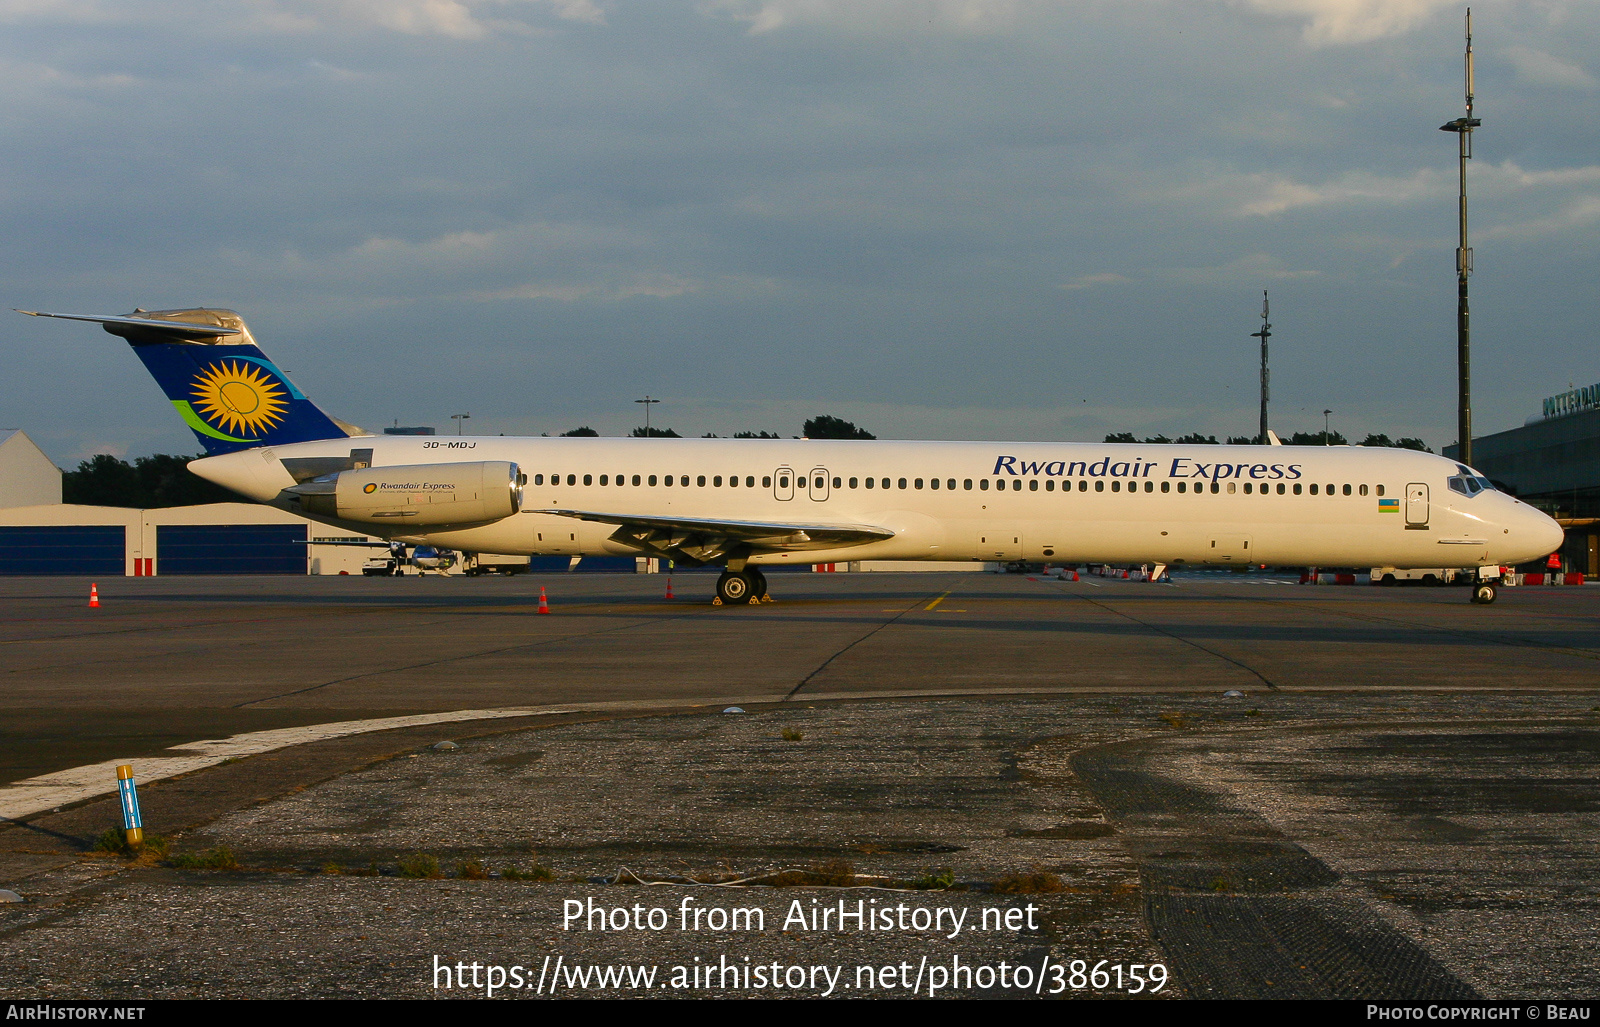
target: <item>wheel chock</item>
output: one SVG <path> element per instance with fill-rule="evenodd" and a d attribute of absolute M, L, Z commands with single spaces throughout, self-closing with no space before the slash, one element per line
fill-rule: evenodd
<path fill-rule="evenodd" d="M 713 599 L 712 605 L 716 606 L 720 606 L 724 605 L 719 595 Z"/>

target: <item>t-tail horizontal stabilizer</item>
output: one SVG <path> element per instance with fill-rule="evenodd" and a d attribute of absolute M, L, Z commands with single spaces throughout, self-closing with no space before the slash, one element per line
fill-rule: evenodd
<path fill-rule="evenodd" d="M 258 348 L 242 318 L 232 310 L 196 308 L 159 311 L 136 310 L 127 316 L 98 316 L 22 311 L 26 315 L 96 322 L 108 332 L 126 338 L 190 429 L 210 456 L 270 445 L 322 440 L 367 433 L 331 418 L 302 394 Z"/>

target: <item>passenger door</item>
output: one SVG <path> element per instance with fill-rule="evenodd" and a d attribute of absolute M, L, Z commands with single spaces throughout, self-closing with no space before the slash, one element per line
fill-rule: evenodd
<path fill-rule="evenodd" d="M 1411 483 L 1406 486 L 1405 517 L 1406 529 L 1427 530 L 1429 517 L 1429 486 L 1424 483 Z"/>
<path fill-rule="evenodd" d="M 774 472 L 773 483 L 775 498 L 781 501 L 788 501 L 794 498 L 795 475 L 792 469 L 786 466 L 781 466 Z"/>
<path fill-rule="evenodd" d="M 821 467 L 817 467 L 812 469 L 808 477 L 808 489 L 810 497 L 813 501 L 826 501 L 830 494 L 828 469 Z"/>

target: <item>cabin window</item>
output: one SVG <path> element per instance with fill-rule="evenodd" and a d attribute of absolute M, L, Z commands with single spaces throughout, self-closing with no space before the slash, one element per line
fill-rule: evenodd
<path fill-rule="evenodd" d="M 1293 486 L 1293 492 L 1296 496 L 1302 494 L 1302 485 L 1299 483 L 1295 483 Z"/>
<path fill-rule="evenodd" d="M 859 484 L 859 479 L 855 477 L 851 477 L 847 486 L 851 489 L 857 489 Z"/>
<path fill-rule="evenodd" d="M 1211 490 L 1212 494 L 1218 494 L 1220 491 L 1220 484 L 1214 480 L 1211 484 Z"/>
<path fill-rule="evenodd" d="M 536 474 L 534 477 L 534 485 L 543 485 L 544 481 L 544 474 Z"/>
<path fill-rule="evenodd" d="M 956 479 L 948 479 L 946 483 L 946 487 L 950 490 L 955 490 L 957 486 Z"/>
<path fill-rule="evenodd" d="M 1114 493 L 1121 491 L 1121 480 L 1113 480 L 1111 484 L 1111 491 Z"/>
<path fill-rule="evenodd" d="M 933 490 L 939 490 L 941 486 L 941 482 L 940 479 L 934 478 L 929 480 L 929 487 Z"/>
<path fill-rule="evenodd" d="M 663 475 L 663 485 L 666 487 L 671 487 L 674 483 L 674 475 Z"/>
<path fill-rule="evenodd" d="M 1359 487 L 1359 495 L 1364 496 L 1368 495 L 1368 486 L 1365 484 L 1361 484 Z"/>
<path fill-rule="evenodd" d="M 680 484 L 684 487 L 688 487 L 690 483 L 689 476 L 685 475 L 680 477 Z"/>
<path fill-rule="evenodd" d="M 1037 479 L 1030 479 L 1028 485 L 1030 491 L 1038 491 L 1039 484 Z"/>
<path fill-rule="evenodd" d="M 745 483 L 746 487 L 754 487 L 755 480 L 753 476 L 746 476 Z M 766 480 L 763 478 L 763 487 L 766 487 Z"/>
<path fill-rule="evenodd" d="M 1342 487 L 1342 494 L 1349 497 L 1352 493 L 1352 486 L 1349 484 L 1344 484 Z"/>
<path fill-rule="evenodd" d="M 1228 494 L 1236 494 L 1236 483 L 1230 481 L 1227 486 L 1227 490 Z"/>
<path fill-rule="evenodd" d="M 789 478 L 786 476 L 780 476 L 778 480 L 779 482 L 778 487 L 782 489 L 787 489 L 789 486 Z"/>
<path fill-rule="evenodd" d="M 924 485 L 924 479 L 918 478 L 914 480 L 914 488 L 918 490 L 922 489 Z"/>
<path fill-rule="evenodd" d="M 648 478 L 648 485 L 652 487 L 656 486 L 658 483 L 658 479 L 656 475 L 650 475 Z"/>
<path fill-rule="evenodd" d="M 723 482 L 722 476 L 713 476 L 713 487 L 721 487 Z"/>
<path fill-rule="evenodd" d="M 1177 489 L 1179 493 L 1185 493 L 1187 490 L 1187 483 L 1183 481 L 1177 482 Z"/>
<path fill-rule="evenodd" d="M 1253 488 L 1252 484 L 1247 482 L 1243 486 L 1243 492 L 1248 495 L 1252 493 Z"/>
<path fill-rule="evenodd" d="M 1055 483 L 1053 479 L 1047 479 L 1045 485 L 1045 491 L 1054 491 L 1055 487 Z"/>
<path fill-rule="evenodd" d="M 1096 480 L 1094 484 L 1095 484 L 1095 491 L 1100 492 L 1104 491 L 1105 484 L 1103 480 Z"/>
<path fill-rule="evenodd" d="M 1169 481 L 1163 481 L 1161 484 L 1161 492 L 1166 493 L 1170 492 L 1171 484 Z"/>
<path fill-rule="evenodd" d="M 901 477 L 898 482 L 898 487 L 903 490 L 907 488 L 907 479 Z"/>
<path fill-rule="evenodd" d="M 1309 493 L 1312 495 L 1318 495 L 1318 485 L 1314 483 L 1309 486 Z"/>
<path fill-rule="evenodd" d="M 632 486 L 639 486 L 641 483 L 641 476 L 636 474 L 632 476 L 631 481 Z"/>
<path fill-rule="evenodd" d="M 1144 491 L 1148 493 L 1152 492 L 1154 488 L 1153 482 L 1147 481 L 1144 484 Z"/>
<path fill-rule="evenodd" d="M 1385 494 L 1385 488 L 1382 484 L 1376 485 L 1376 497 L 1383 497 Z"/>
<path fill-rule="evenodd" d="M 599 484 L 603 486 L 607 485 L 608 481 L 608 476 L 603 474 L 599 476 Z"/>
<path fill-rule="evenodd" d="M 875 486 L 875 479 L 871 477 L 865 478 L 865 487 L 868 489 L 873 489 Z"/>
<path fill-rule="evenodd" d="M 1276 491 L 1278 495 L 1284 495 L 1286 491 L 1286 487 L 1284 483 L 1278 483 L 1276 487 Z"/>
<path fill-rule="evenodd" d="M 1088 484 L 1087 480 L 1080 480 L 1078 483 L 1078 492 L 1084 492 L 1088 490 Z"/>
<path fill-rule="evenodd" d="M 705 487 L 707 479 L 705 475 L 698 475 L 696 482 L 697 487 Z M 688 484 L 686 480 L 684 484 Z"/>
<path fill-rule="evenodd" d="M 988 490 L 990 486 L 988 479 L 981 479 L 979 482 L 979 490 Z"/>
<path fill-rule="evenodd" d="M 576 485 L 576 475 L 572 474 L 567 474 L 567 483 L 570 487 Z"/>
<path fill-rule="evenodd" d="M 963 484 L 963 489 L 969 491 L 973 489 L 973 479 L 964 479 Z"/>
<path fill-rule="evenodd" d="M 824 477 L 817 477 L 813 483 L 813 487 L 819 490 L 825 487 L 826 483 Z"/>
<path fill-rule="evenodd" d="M 763 476 L 762 481 L 762 487 L 767 488 L 771 487 L 771 476 Z M 747 481 L 748 484 L 748 478 Z"/>
<path fill-rule="evenodd" d="M 832 481 L 832 488 L 837 489 L 841 487 L 841 479 L 838 477 L 834 477 Z"/>

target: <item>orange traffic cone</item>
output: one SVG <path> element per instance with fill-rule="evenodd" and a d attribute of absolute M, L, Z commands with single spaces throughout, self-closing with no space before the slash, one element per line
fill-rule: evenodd
<path fill-rule="evenodd" d="M 1075 582 L 1079 581 L 1079 576 L 1078 571 L 1074 569 L 1072 573 L 1071 581 Z"/>
<path fill-rule="evenodd" d="M 550 610 L 546 594 L 545 587 L 541 586 L 538 614 L 549 614 Z"/>
<path fill-rule="evenodd" d="M 1123 574 L 1122 576 L 1124 580 L 1129 579 L 1130 575 L 1129 570 L 1124 570 Z"/>
<path fill-rule="evenodd" d="M 666 588 L 665 599 L 670 600 L 675 598 L 673 590 L 671 577 L 669 576 Z"/>
<path fill-rule="evenodd" d="M 99 608 L 100 604 L 98 596 L 97 584 L 92 583 L 90 596 L 88 604 L 90 608 Z"/>

